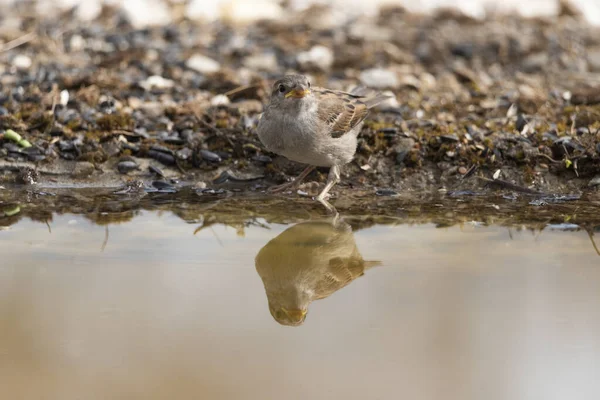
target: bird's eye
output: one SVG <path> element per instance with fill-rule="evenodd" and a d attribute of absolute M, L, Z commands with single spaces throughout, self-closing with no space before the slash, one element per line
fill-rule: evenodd
<path fill-rule="evenodd" d="M 284 91 L 285 93 L 286 89 L 284 85 L 279 85 L 279 89 L 278 87 L 279 92 L 283 93 Z"/>

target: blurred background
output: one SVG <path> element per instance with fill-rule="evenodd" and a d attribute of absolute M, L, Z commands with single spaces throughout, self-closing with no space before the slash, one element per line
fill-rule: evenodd
<path fill-rule="evenodd" d="M 401 0 L 375 0 L 371 1 L 351 0 L 288 0 L 284 1 L 272 0 L 131 0 L 124 1 L 114 0 L 41 0 L 37 1 L 25 0 L 0 0 L 5 7 L 24 6 L 33 6 L 37 11 L 47 16 L 77 7 L 76 15 L 83 20 L 92 20 L 100 14 L 103 4 L 122 8 L 137 26 L 169 23 L 174 19 L 173 8 L 178 10 L 174 13 L 179 16 L 183 15 L 191 19 L 215 20 L 225 18 L 239 22 L 267 18 L 285 18 L 284 10 L 288 8 L 298 11 L 317 5 L 328 5 L 334 7 L 341 16 L 352 17 L 363 15 L 374 15 L 381 6 L 400 5 L 414 12 L 428 12 L 440 7 L 454 7 L 471 16 L 481 17 L 490 12 L 517 12 L 527 17 L 556 15 L 559 10 L 559 0 L 532 0 L 527 2 L 516 0 L 469 0 L 463 1 L 441 0 L 423 0 L 419 1 Z M 596 24 L 600 24 L 600 2 L 593 0 L 572 0 L 571 4 L 580 9 L 589 21 Z"/>

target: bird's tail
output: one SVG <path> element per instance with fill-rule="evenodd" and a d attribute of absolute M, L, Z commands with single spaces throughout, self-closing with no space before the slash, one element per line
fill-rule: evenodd
<path fill-rule="evenodd" d="M 372 98 L 365 101 L 364 102 L 369 109 L 374 107 L 383 102 L 391 98 L 392 96 L 388 94 L 378 94 L 378 95 Z"/>
<path fill-rule="evenodd" d="M 380 261 L 364 261 L 364 270 L 383 265 L 384 264 Z"/>

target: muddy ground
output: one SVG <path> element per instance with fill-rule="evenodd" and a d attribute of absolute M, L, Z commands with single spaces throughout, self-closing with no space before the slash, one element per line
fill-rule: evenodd
<path fill-rule="evenodd" d="M 315 7 L 298 15 L 291 12 L 285 21 L 265 21 L 245 26 L 180 20 L 170 25 L 135 30 L 119 11 L 107 7 L 95 22 L 82 24 L 69 13 L 51 21 L 22 9 L 9 10 L 0 17 L 0 183 L 6 190 L 30 184 L 41 190 L 50 187 L 121 187 L 171 191 L 190 186 L 196 191 L 262 193 L 269 185 L 290 179 L 303 168 L 264 150 L 254 131 L 272 82 L 287 71 L 308 74 L 314 84 L 346 90 L 358 83 L 396 95 L 369 115 L 361 134 L 355 161 L 343 168 L 343 182 L 332 191 L 339 201 L 354 194 L 380 198 L 405 193 L 478 193 L 494 189 L 523 194 L 576 194 L 596 199 L 600 182 L 600 28 L 588 25 L 574 10 L 565 6 L 558 17 L 529 19 L 513 15 L 491 15 L 479 21 L 451 10 L 441 10 L 432 15 L 416 15 L 399 8 L 384 9 L 377 18 L 363 18 L 339 27 L 327 7 Z M 314 171 L 299 193 L 310 197 L 325 181 L 327 170 Z"/>

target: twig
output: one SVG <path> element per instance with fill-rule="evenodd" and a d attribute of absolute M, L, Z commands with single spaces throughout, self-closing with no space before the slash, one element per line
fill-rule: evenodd
<path fill-rule="evenodd" d="M 193 111 L 194 115 L 199 123 L 205 127 L 209 129 L 214 133 L 218 134 L 219 132 L 219 130 L 215 127 L 205 121 L 199 116 L 197 112 Z"/>
<path fill-rule="evenodd" d="M 13 49 L 33 40 L 37 37 L 37 33 L 35 32 L 30 32 L 5 44 L 0 48 L 0 53 L 8 51 Z"/>
<path fill-rule="evenodd" d="M 256 87 L 259 87 L 259 85 L 255 84 L 251 85 L 240 86 L 225 93 L 224 94 L 225 96 L 229 96 L 248 89 Z"/>
<path fill-rule="evenodd" d="M 563 162 L 561 161 L 556 160 L 545 154 L 538 154 L 538 156 L 543 157 L 547 159 L 552 163 L 556 164 L 560 164 Z"/>
<path fill-rule="evenodd" d="M 58 94 L 56 93 L 55 93 L 52 100 L 51 115 L 51 121 L 46 128 L 44 134 L 47 135 L 51 132 L 54 126 L 56 118 L 55 113 L 55 109 L 56 107 Z"/>
<path fill-rule="evenodd" d="M 108 225 L 106 225 L 105 228 L 105 237 L 101 248 L 101 252 L 105 252 L 104 251 L 107 245 L 109 237 L 109 232 Z"/>
<path fill-rule="evenodd" d="M 594 239 L 594 235 L 592 231 L 590 229 L 586 229 L 586 230 L 594 248 L 597 254 L 600 256 L 600 250 L 596 244 Z"/>
<path fill-rule="evenodd" d="M 221 247 L 224 247 L 223 243 L 212 226 L 212 225 L 208 227 L 210 229 L 217 240 Z"/>

